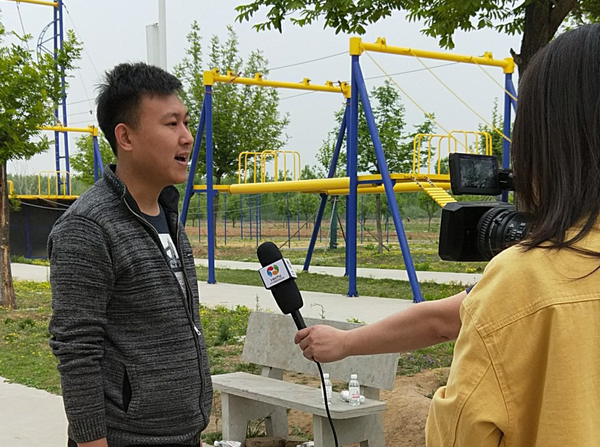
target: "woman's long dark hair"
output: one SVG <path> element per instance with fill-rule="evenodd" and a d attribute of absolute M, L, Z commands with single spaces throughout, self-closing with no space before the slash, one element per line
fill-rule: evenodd
<path fill-rule="evenodd" d="M 526 249 L 537 247 L 544 242 L 543 246 L 553 248 L 570 248 L 585 254 L 600 257 L 600 253 L 573 246 L 593 228 L 600 211 L 600 23 L 584 26 L 559 36 L 536 55 L 522 77 L 519 88 L 518 104 L 511 150 L 515 182 L 517 207 L 531 216 L 532 232 L 523 244 Z M 567 237 L 567 231 L 576 224 L 582 226 L 574 236 Z"/>

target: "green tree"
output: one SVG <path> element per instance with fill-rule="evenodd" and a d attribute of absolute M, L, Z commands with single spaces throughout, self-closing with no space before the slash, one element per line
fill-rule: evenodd
<path fill-rule="evenodd" d="M 429 0 L 361 0 L 355 1 L 321 0 L 290 1 L 286 0 L 254 0 L 236 7 L 239 21 L 249 20 L 263 7 L 267 9 L 265 21 L 254 25 L 257 30 L 276 29 L 281 32 L 283 23 L 287 18 L 292 24 L 303 26 L 322 18 L 326 27 L 335 29 L 336 33 L 342 32 L 364 34 L 368 25 L 389 16 L 395 11 L 404 11 L 409 21 L 422 20 L 426 23 L 422 33 L 438 39 L 441 46 L 445 48 L 454 48 L 453 36 L 457 30 L 468 31 L 489 28 L 512 35 L 523 34 L 519 55 L 512 50 L 513 56 L 520 72 L 524 71 L 531 58 L 537 51 L 551 40 L 565 19 L 575 23 L 590 21 L 597 21 L 600 17 L 600 2 L 593 0 Z"/>
<path fill-rule="evenodd" d="M 244 151 L 260 152 L 266 150 L 279 150 L 285 145 L 287 138 L 283 132 L 289 121 L 288 115 L 280 115 L 278 108 L 279 94 L 276 89 L 264 88 L 228 83 L 217 83 L 212 90 L 213 156 L 213 168 L 215 184 L 220 185 L 226 176 L 237 175 L 239 154 Z M 193 133 L 195 133 L 202 106 L 204 91 L 202 76 L 204 66 L 202 40 L 198 23 L 194 22 L 187 38 L 189 46 L 182 62 L 175 67 L 175 73 L 184 83 L 183 100 L 188 109 L 191 119 L 190 125 Z M 260 51 L 253 51 L 245 62 L 239 54 L 238 37 L 231 27 L 227 27 L 227 39 L 223 42 L 216 36 L 212 36 L 209 47 L 208 63 L 211 68 L 217 68 L 222 73 L 229 71 L 244 77 L 252 77 L 257 73 L 268 74 L 268 61 Z M 196 180 L 201 179 L 205 170 L 204 142 L 202 142 L 198 165 L 196 169 Z M 218 214 L 219 200 L 215 200 L 213 211 L 215 218 Z"/>
<path fill-rule="evenodd" d="M 27 159 L 36 154 L 47 150 L 50 141 L 40 133 L 40 126 L 55 125 L 54 108 L 61 94 L 60 75 L 73 68 L 73 61 L 79 57 L 80 48 L 72 32 L 68 32 L 62 49 L 56 53 L 56 63 L 49 54 L 38 54 L 36 58 L 33 52 L 25 46 L 30 36 L 19 37 L 13 33 L 16 43 L 5 45 L 6 30 L 0 23 L 0 111 L 0 303 L 10 310 L 16 306 L 10 265 L 9 240 L 9 205 L 6 166 L 8 161 L 14 160 Z"/>
<path fill-rule="evenodd" d="M 94 183 L 93 162 L 93 141 L 91 135 L 84 135 L 76 140 L 76 145 L 78 152 L 70 157 L 70 165 L 77 173 L 74 177 L 89 187 Z M 101 133 L 98 137 L 98 144 L 103 166 L 105 166 L 110 163 L 115 163 L 116 159 L 112 150 L 108 142 Z"/>
<path fill-rule="evenodd" d="M 478 129 L 479 131 L 488 133 L 491 137 L 491 143 L 492 155 L 495 155 L 501 162 L 503 153 L 503 136 L 497 131 L 503 132 L 503 121 L 498 109 L 498 100 L 495 98 L 492 110 L 492 118 L 490 124 L 494 127 L 492 128 L 487 125 L 479 125 Z M 480 138 L 479 147 L 479 151 L 481 154 L 485 153 L 485 141 Z M 498 130 L 499 131 L 494 130 L 494 128 Z"/>
<path fill-rule="evenodd" d="M 432 230 L 431 229 L 431 221 L 433 217 L 437 211 L 439 207 L 437 203 L 425 192 L 419 192 L 417 196 L 417 201 L 419 208 L 425 211 L 428 217 L 428 231 Z"/>

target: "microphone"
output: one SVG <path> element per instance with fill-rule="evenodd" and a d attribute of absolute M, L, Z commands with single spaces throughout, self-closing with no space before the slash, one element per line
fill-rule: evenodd
<path fill-rule="evenodd" d="M 259 270 L 260 275 L 266 288 L 271 291 L 275 300 L 283 313 L 291 315 L 298 329 L 307 328 L 299 309 L 303 307 L 303 299 L 297 286 L 294 279 L 296 276 L 289 262 L 283 259 L 281 252 L 275 244 L 271 242 L 264 242 L 257 248 L 257 256 L 263 268 Z"/>

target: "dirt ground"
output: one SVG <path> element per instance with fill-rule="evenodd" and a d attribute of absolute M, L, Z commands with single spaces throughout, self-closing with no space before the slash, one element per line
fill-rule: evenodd
<path fill-rule="evenodd" d="M 387 403 L 387 409 L 383 416 L 384 429 L 386 445 L 390 447 L 425 447 L 424 429 L 432 394 L 447 380 L 449 368 L 441 368 L 422 372 L 411 376 L 396 376 L 393 391 L 382 391 L 381 399 Z M 311 415 L 292 410 L 288 414 L 288 424 L 291 436 L 306 435 L 310 436 L 312 431 L 311 422 Z M 210 426 L 206 431 L 220 430 L 220 420 L 215 420 L 214 414 Z M 301 382 L 308 384 L 306 378 Z"/>

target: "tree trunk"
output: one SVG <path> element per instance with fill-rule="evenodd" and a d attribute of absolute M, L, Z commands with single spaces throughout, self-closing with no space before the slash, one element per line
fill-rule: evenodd
<path fill-rule="evenodd" d="M 519 77 L 521 77 L 535 53 L 544 46 L 551 41 L 564 19 L 574 7 L 578 0 L 538 0 L 532 2 L 525 7 L 525 14 L 523 32 L 523 36 L 520 50 L 520 54 L 516 54 L 511 50 L 516 64 L 519 70 Z"/>
<path fill-rule="evenodd" d="M 10 206 L 8 196 L 8 189 L 6 167 L 6 161 L 0 161 L 0 302 L 6 309 L 14 309 L 16 305 L 13 286 L 10 261 L 9 242 L 9 220 Z"/>
<path fill-rule="evenodd" d="M 376 226 L 376 230 L 378 245 L 378 253 L 382 255 L 383 249 L 383 238 L 381 220 L 381 195 L 376 193 L 375 198 L 375 204 Z"/>

